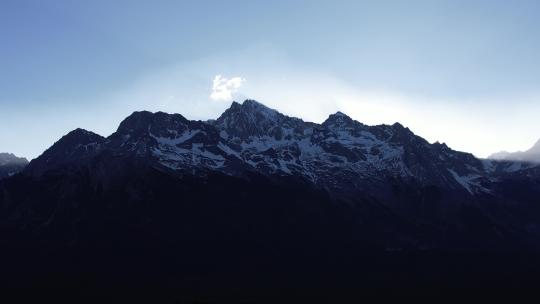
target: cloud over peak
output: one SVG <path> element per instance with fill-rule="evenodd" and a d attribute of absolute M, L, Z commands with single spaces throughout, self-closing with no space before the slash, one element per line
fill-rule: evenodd
<path fill-rule="evenodd" d="M 233 98 L 233 94 L 238 91 L 238 90 L 243 84 L 246 80 L 242 77 L 238 77 L 226 78 L 221 75 L 216 75 L 213 80 L 212 92 L 209 98 L 216 101 L 231 101 Z"/>

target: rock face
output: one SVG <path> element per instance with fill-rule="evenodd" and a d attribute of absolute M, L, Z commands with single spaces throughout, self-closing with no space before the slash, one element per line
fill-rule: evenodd
<path fill-rule="evenodd" d="M 28 162 L 27 158 L 20 158 L 12 154 L 8 153 L 0 153 L 0 179 L 12 176 L 24 169 Z"/>
<path fill-rule="evenodd" d="M 367 126 L 340 112 L 331 115 L 320 125 L 284 115 L 253 100 L 247 100 L 241 104 L 235 103 L 215 121 L 191 121 L 178 114 L 135 112 L 121 123 L 117 131 L 107 138 L 79 129 L 67 134 L 26 167 L 22 173 L 0 182 L 0 216 L 1 248 L 13 248 L 15 259 L 19 254 L 18 248 L 24 252 L 42 252 L 45 260 L 50 252 L 61 252 L 57 262 L 71 274 L 73 265 L 64 264 L 74 255 L 92 260 L 104 250 L 117 255 L 118 260 L 76 266 L 84 267 L 116 267 L 118 261 L 124 264 L 126 256 L 136 256 L 134 262 L 126 264 L 127 274 L 150 257 L 165 264 L 149 266 L 172 272 L 213 261 L 222 268 L 222 277 L 234 277 L 226 266 L 231 263 L 248 272 L 262 266 L 261 273 L 270 273 L 281 266 L 284 274 L 300 261 L 309 261 L 332 270 L 340 264 L 344 272 L 355 269 L 362 273 L 375 264 L 365 261 L 393 252 L 438 252 L 445 249 L 454 252 L 501 252 L 507 250 L 537 250 L 540 246 L 540 167 L 532 163 L 476 159 L 472 154 L 455 151 L 444 144 L 431 144 L 400 124 Z M 150 278 L 153 270 L 147 269 L 143 276 Z M 260 261 L 270 261 L 263 268 Z M 385 273 L 373 268 L 375 274 Z M 372 258 L 358 259 L 367 254 Z M 111 274 L 107 268 L 102 273 Z"/>

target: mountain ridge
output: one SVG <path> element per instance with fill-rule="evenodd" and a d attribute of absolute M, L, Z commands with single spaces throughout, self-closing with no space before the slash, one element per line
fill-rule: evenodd
<path fill-rule="evenodd" d="M 21 174 L 33 180 L 65 179 L 69 177 L 88 176 L 94 188 L 108 191 L 114 187 L 114 180 L 127 178 L 124 172 L 156 170 L 180 181 L 187 176 L 203 180 L 216 174 L 247 181 L 260 175 L 271 184 L 281 184 L 283 180 L 290 180 L 328 194 L 332 200 L 346 202 L 353 205 L 376 204 L 409 221 L 439 226 L 441 222 L 456 225 L 464 220 L 460 214 L 465 206 L 479 207 L 478 215 L 510 231 L 536 223 L 533 218 L 523 219 L 520 215 L 509 219 L 500 208 L 512 209 L 523 204 L 532 204 L 536 195 L 540 192 L 540 166 L 517 162 L 482 160 L 469 153 L 455 151 L 443 143 L 430 143 L 401 124 L 369 126 L 354 120 L 340 112 L 331 115 L 320 125 L 284 115 L 255 101 L 248 100 L 241 104 L 235 102 L 217 120 L 207 121 L 190 120 L 181 115 L 158 112 L 136 111 L 121 122 L 116 132 L 105 138 L 89 131 L 77 129 L 63 137 L 26 167 Z M 134 177 L 142 173 L 133 172 Z"/>
<path fill-rule="evenodd" d="M 335 192 L 340 192 L 338 180 L 350 180 L 383 179 L 389 176 L 415 179 L 421 182 L 427 181 L 470 193 L 486 190 L 476 180 L 487 178 L 488 174 L 483 163 L 470 154 L 453 150 L 444 145 L 429 143 L 401 124 L 368 126 L 352 119 L 341 112 L 333 113 L 321 124 L 306 122 L 298 118 L 286 116 L 253 100 L 247 100 L 240 104 L 235 102 L 215 121 L 192 121 L 179 114 L 142 111 L 135 112 L 122 121 L 115 133 L 105 138 L 91 132 L 80 129 L 72 131 L 31 163 L 25 172 L 40 175 L 53 163 L 66 164 L 72 155 L 76 160 L 108 148 L 116 153 L 130 154 L 151 159 L 157 164 L 176 170 L 196 171 L 203 168 L 229 174 L 253 170 L 269 175 L 299 175 L 325 188 L 335 187 Z M 71 143 L 72 138 L 81 140 L 75 144 Z M 59 153 L 51 153 L 55 150 L 63 150 Z"/>

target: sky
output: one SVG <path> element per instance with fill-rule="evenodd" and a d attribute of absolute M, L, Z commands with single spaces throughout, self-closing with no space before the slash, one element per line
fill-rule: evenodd
<path fill-rule="evenodd" d="M 323 122 L 330 114 L 340 111 L 359 121 L 370 125 L 399 122 L 431 142 L 444 142 L 454 149 L 485 157 L 495 152 L 525 150 L 532 146 L 540 137 L 540 1 L 457 0 L 447 1 L 360 1 L 280 1 L 222 1 L 52 0 L 48 1 L 0 0 L 0 152 L 11 152 L 30 159 L 38 156 L 63 135 L 79 126 L 108 137 L 123 119 L 137 109 L 181 114 L 190 119 L 214 119 L 229 106 L 232 100 L 254 99 L 289 116 L 296 116 L 308 121 Z"/>

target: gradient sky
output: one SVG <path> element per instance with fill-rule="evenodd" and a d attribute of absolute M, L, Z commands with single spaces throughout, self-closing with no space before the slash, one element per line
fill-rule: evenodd
<path fill-rule="evenodd" d="M 502 150 L 524 150 L 533 145 L 540 136 L 540 1 L 314 1 L 124 1 L 110 0 L 74 1 L 0 0 L 0 150 L 31 158 L 36 157 L 63 135 L 75 128 L 82 127 L 106 136 L 114 132 L 121 120 L 135 110 L 177 112 L 191 119 L 214 119 L 235 99 L 253 98 L 286 114 L 321 123 L 330 114 L 339 110 L 364 123 L 373 124 L 400 122 L 431 142 L 445 142 L 454 149 L 471 152 L 480 157 Z"/>

